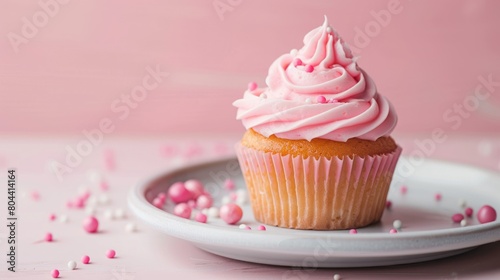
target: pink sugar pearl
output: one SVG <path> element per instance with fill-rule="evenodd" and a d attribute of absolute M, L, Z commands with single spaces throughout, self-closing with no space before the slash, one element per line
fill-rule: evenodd
<path fill-rule="evenodd" d="M 395 234 L 399 232 L 395 229 L 392 229 L 388 232 L 391 234 Z"/>
<path fill-rule="evenodd" d="M 54 278 L 58 278 L 60 274 L 59 270 L 55 269 L 51 271 L 51 276 Z"/>
<path fill-rule="evenodd" d="M 305 67 L 305 71 L 308 73 L 310 73 L 314 71 L 314 67 L 311 65 L 306 65 Z"/>
<path fill-rule="evenodd" d="M 106 254 L 107 258 L 113 258 L 117 255 L 116 254 L 115 250 L 111 249 L 107 251 Z"/>
<path fill-rule="evenodd" d="M 52 233 L 46 233 L 45 238 L 44 236 L 44 240 L 48 242 L 52 242 L 53 241 L 53 237 Z"/>
<path fill-rule="evenodd" d="M 229 198 L 233 201 L 236 201 L 238 197 L 237 193 L 236 192 L 232 192 L 229 194 Z"/>
<path fill-rule="evenodd" d="M 443 196 L 439 193 L 435 194 L 435 200 L 437 201 L 441 201 L 442 197 Z"/>
<path fill-rule="evenodd" d="M 386 207 L 387 209 L 391 209 L 392 205 L 392 202 L 389 200 L 387 200 L 386 203 Z"/>
<path fill-rule="evenodd" d="M 79 208 L 83 208 L 85 205 L 85 199 L 82 197 L 76 197 L 73 201 L 73 206 Z"/>
<path fill-rule="evenodd" d="M 455 223 L 459 223 L 464 219 L 464 215 L 460 213 L 457 213 L 452 216 L 452 221 Z"/>
<path fill-rule="evenodd" d="M 81 262 L 84 264 L 89 264 L 90 262 L 90 257 L 88 255 L 84 255 L 83 257 L 82 255 Z"/>
<path fill-rule="evenodd" d="M 258 86 L 257 83 L 253 82 L 250 82 L 248 85 L 248 90 L 253 91 L 256 89 L 257 89 Z"/>
<path fill-rule="evenodd" d="M 199 196 L 196 202 L 196 205 L 198 209 L 204 209 L 212 207 L 213 203 L 213 198 L 208 194 L 204 194 L 200 196 Z"/>
<path fill-rule="evenodd" d="M 472 217 L 473 213 L 473 209 L 471 207 L 467 207 L 465 210 L 465 212 L 464 212 L 467 217 Z"/>
<path fill-rule="evenodd" d="M 196 201 L 194 200 L 189 200 L 187 203 L 190 208 L 196 208 Z"/>
<path fill-rule="evenodd" d="M 327 99 L 323 96 L 318 96 L 317 99 L 317 103 L 322 103 L 322 104 L 327 102 Z"/>
<path fill-rule="evenodd" d="M 160 209 L 162 209 L 165 203 L 166 202 L 161 199 L 162 198 L 157 197 L 153 199 L 152 204 L 156 207 Z"/>
<path fill-rule="evenodd" d="M 263 225 L 259 225 L 257 229 L 261 231 L 266 231 L 267 230 L 265 226 Z"/>
<path fill-rule="evenodd" d="M 160 192 L 159 194 L 158 192 L 157 198 L 158 198 L 164 202 L 165 202 L 167 197 L 166 193 L 162 192 Z"/>
<path fill-rule="evenodd" d="M 203 184 L 200 181 L 196 180 L 189 180 L 183 183 L 186 189 L 190 192 L 191 192 L 193 200 L 194 199 L 196 199 L 205 192 Z"/>
<path fill-rule="evenodd" d="M 54 221 L 56 219 L 56 215 L 54 214 L 50 214 L 49 216 L 49 220 L 52 221 Z"/>
<path fill-rule="evenodd" d="M 408 190 L 408 187 L 406 186 L 401 186 L 400 190 L 401 194 L 406 194 Z"/>
<path fill-rule="evenodd" d="M 191 215 L 192 209 L 188 204 L 184 203 L 179 203 L 181 204 L 177 204 L 174 208 L 174 214 L 179 217 L 189 219 Z"/>
<path fill-rule="evenodd" d="M 352 234 L 357 234 L 357 230 L 355 229 L 350 229 L 349 233 Z"/>
<path fill-rule="evenodd" d="M 90 217 L 85 218 L 82 224 L 85 231 L 89 233 L 95 233 L 98 231 L 98 227 L 99 223 L 97 219 L 93 216 L 88 216 Z"/>
<path fill-rule="evenodd" d="M 236 222 L 240 221 L 243 215 L 243 211 L 242 210 L 238 205 L 233 203 L 228 203 L 230 204 L 223 205 L 220 209 L 219 214 L 222 219 L 228 224 L 232 225 L 238 223 Z"/>
<path fill-rule="evenodd" d="M 204 214 L 200 212 L 196 214 L 195 219 L 198 222 L 202 223 L 206 223 L 207 221 L 207 216 Z"/>
<path fill-rule="evenodd" d="M 492 222 L 496 220 L 497 214 L 495 209 L 489 205 L 484 205 L 479 209 L 477 213 L 477 217 L 478 221 L 482 224 Z"/>
<path fill-rule="evenodd" d="M 228 179 L 226 179 L 224 183 L 224 188 L 228 190 L 233 190 L 235 189 L 235 185 L 233 181 L 234 180 Z"/>
<path fill-rule="evenodd" d="M 109 186 L 107 182 L 105 181 L 101 181 L 99 187 L 101 191 L 107 191 L 109 188 Z"/>
<path fill-rule="evenodd" d="M 297 66 L 303 65 L 303 63 L 301 59 L 297 58 L 296 57 L 293 61 L 293 65 L 296 67 Z"/>
<path fill-rule="evenodd" d="M 186 202 L 192 199 L 193 197 L 191 192 L 190 191 L 186 189 L 184 183 L 180 182 L 175 182 L 177 183 L 172 184 L 168 191 L 168 193 L 171 199 L 174 203 L 181 203 Z"/>

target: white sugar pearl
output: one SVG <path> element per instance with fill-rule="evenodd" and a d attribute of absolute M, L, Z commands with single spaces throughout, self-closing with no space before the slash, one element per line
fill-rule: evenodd
<path fill-rule="evenodd" d="M 223 205 L 227 204 L 231 202 L 231 198 L 229 196 L 225 196 L 221 199 L 223 200 L 221 201 Z"/>
<path fill-rule="evenodd" d="M 65 214 L 59 216 L 59 220 L 61 223 L 65 223 L 69 220 L 68 219 L 67 215 L 63 215 Z"/>
<path fill-rule="evenodd" d="M 290 52 L 290 53 L 292 56 L 296 56 L 298 51 L 297 49 L 292 49 Z"/>
<path fill-rule="evenodd" d="M 81 185 L 78 187 L 78 191 L 77 191 L 79 195 L 83 195 L 89 192 L 91 190 L 85 185 Z"/>
<path fill-rule="evenodd" d="M 92 170 L 92 169 L 87 171 L 87 179 L 92 183 L 97 183 L 101 181 L 102 180 L 102 176 L 101 173 L 96 170 Z"/>
<path fill-rule="evenodd" d="M 101 205 L 105 205 L 109 203 L 110 199 L 109 198 L 106 194 L 101 194 L 98 199 L 98 200 Z"/>
<path fill-rule="evenodd" d="M 195 220 L 196 216 L 199 212 L 198 210 L 194 209 L 192 209 L 190 218 L 191 220 Z"/>
<path fill-rule="evenodd" d="M 244 229 L 248 226 L 245 224 L 240 224 L 239 227 L 239 229 Z"/>
<path fill-rule="evenodd" d="M 68 262 L 67 265 L 70 270 L 74 270 L 77 266 L 77 263 L 74 261 L 72 260 Z"/>
<path fill-rule="evenodd" d="M 467 225 L 467 222 L 464 218 L 460 223 L 461 226 L 464 227 Z"/>
<path fill-rule="evenodd" d="M 219 209 L 215 207 L 210 207 L 208 210 L 208 216 L 214 218 L 218 218 L 219 216 Z"/>
<path fill-rule="evenodd" d="M 335 274 L 333 277 L 334 280 L 340 280 L 341 278 L 339 274 Z"/>
<path fill-rule="evenodd" d="M 134 223 L 128 223 L 125 228 L 126 231 L 129 232 L 136 232 L 137 230 L 137 225 Z"/>
<path fill-rule="evenodd" d="M 459 206 L 463 208 L 465 208 L 467 205 L 466 201 L 464 199 L 460 199 L 458 202 Z"/>
<path fill-rule="evenodd" d="M 261 93 L 259 97 L 262 99 L 267 99 L 267 95 L 264 93 L 262 93 L 262 95 Z"/>
<path fill-rule="evenodd" d="M 122 208 L 118 208 L 116 209 L 115 209 L 114 213 L 114 217 L 118 219 L 122 219 L 125 218 L 125 212 Z"/>
<path fill-rule="evenodd" d="M 106 211 L 105 209 L 104 216 L 105 218 L 109 220 L 112 220 L 114 218 L 113 211 L 109 209 L 107 209 Z"/>
<path fill-rule="evenodd" d="M 399 220 L 394 220 L 393 223 L 393 227 L 398 230 L 400 230 L 402 226 L 402 222 Z"/>
<path fill-rule="evenodd" d="M 309 104 L 313 103 L 312 102 L 310 98 L 306 98 L 305 101 L 305 103 Z"/>
<path fill-rule="evenodd" d="M 95 207 L 91 206 L 86 206 L 85 211 L 86 214 L 91 215 L 93 215 L 97 212 L 96 211 Z"/>
<path fill-rule="evenodd" d="M 98 201 L 97 197 L 92 195 L 90 196 L 89 197 L 86 202 L 86 205 L 94 206 L 97 205 Z"/>
<path fill-rule="evenodd" d="M 332 29 L 329 25 L 326 29 L 327 34 L 328 33 L 331 33 L 332 31 Z"/>
<path fill-rule="evenodd" d="M 206 208 L 204 209 L 202 209 L 201 212 L 203 214 L 207 216 L 208 216 L 208 209 Z"/>

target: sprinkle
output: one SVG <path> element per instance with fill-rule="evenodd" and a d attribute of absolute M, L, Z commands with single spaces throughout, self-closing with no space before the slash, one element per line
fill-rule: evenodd
<path fill-rule="evenodd" d="M 290 53 L 292 56 L 296 56 L 298 51 L 297 49 L 292 49 L 290 52 Z"/>
<path fill-rule="evenodd" d="M 90 262 L 90 257 L 88 255 L 84 255 L 83 257 L 82 255 L 81 262 L 84 264 L 89 264 Z"/>
<path fill-rule="evenodd" d="M 312 103 L 312 102 L 310 98 L 306 98 L 305 101 L 305 103 L 309 104 Z"/>
<path fill-rule="evenodd" d="M 443 196 L 439 193 L 436 193 L 435 196 L 435 200 L 437 201 L 441 201 L 442 197 Z"/>
<path fill-rule="evenodd" d="M 401 186 L 400 189 L 401 194 L 406 194 L 408 190 L 408 187 L 406 186 Z"/>
<path fill-rule="evenodd" d="M 392 202 L 389 200 L 387 200 L 386 203 L 386 209 L 391 209 L 392 205 Z"/>
<path fill-rule="evenodd" d="M 50 214 L 49 216 L 49 220 L 52 221 L 56 220 L 56 215 L 54 214 Z"/>
<path fill-rule="evenodd" d="M 122 208 L 119 208 L 115 209 L 114 213 L 114 217 L 118 219 L 122 219 L 125 218 L 126 215 L 124 210 Z"/>
<path fill-rule="evenodd" d="M 220 209 L 219 214 L 222 219 L 228 224 L 232 225 L 237 223 L 241 219 L 243 215 L 243 211 L 239 205 L 232 203 L 228 203 L 230 204 L 223 205 Z"/>
<path fill-rule="evenodd" d="M 189 219 L 191 215 L 192 209 L 193 208 L 189 207 L 186 203 L 179 203 L 181 204 L 177 204 L 174 208 L 174 214 L 178 216 L 179 217 Z"/>
<path fill-rule="evenodd" d="M 393 228 L 394 229 L 392 229 L 388 232 L 391 234 L 395 234 L 399 232 L 397 230 Z"/>
<path fill-rule="evenodd" d="M 183 203 L 188 201 L 192 199 L 193 197 L 192 193 L 188 190 L 185 187 L 184 183 L 182 182 L 176 182 L 170 186 L 169 191 L 168 189 L 168 194 L 171 200 L 175 203 Z"/>
<path fill-rule="evenodd" d="M 116 254 L 115 250 L 111 249 L 106 252 L 106 257 L 112 259 L 110 258 L 114 258 L 116 255 Z"/>
<path fill-rule="evenodd" d="M 311 65 L 306 65 L 305 67 L 305 71 L 308 73 L 310 73 L 314 71 L 314 67 Z"/>
<path fill-rule="evenodd" d="M 327 102 L 326 98 L 323 96 L 318 96 L 317 99 L 317 103 L 322 103 L 322 104 Z"/>
<path fill-rule="evenodd" d="M 460 213 L 457 213 L 452 216 L 452 221 L 455 223 L 459 223 L 464 219 L 464 215 Z"/>
<path fill-rule="evenodd" d="M 162 198 L 157 197 L 153 199 L 152 204 L 156 207 L 160 209 L 162 209 L 165 203 L 166 202 L 161 199 Z M 112 212 L 111 215 L 112 217 Z"/>
<path fill-rule="evenodd" d="M 466 201 L 464 199 L 460 199 L 458 202 L 458 205 L 463 208 L 465 208 L 467 205 Z"/>
<path fill-rule="evenodd" d="M 67 267 L 71 270 L 73 270 L 77 267 L 77 263 L 74 261 L 72 260 L 67 263 Z"/>
<path fill-rule="evenodd" d="M 207 221 L 207 216 L 204 214 L 200 212 L 201 213 L 197 213 L 195 217 L 195 220 L 198 222 L 202 223 L 206 223 Z"/>
<path fill-rule="evenodd" d="M 229 195 L 229 196 L 232 202 L 233 200 L 233 202 L 236 201 L 237 197 L 237 193 L 235 192 L 231 192 Z"/>
<path fill-rule="evenodd" d="M 34 201 L 38 201 L 40 199 L 40 195 L 39 192 L 35 191 L 32 191 L 30 195 L 31 197 Z"/>
<path fill-rule="evenodd" d="M 253 91 L 256 89 L 257 89 L 258 86 L 257 83 L 253 82 L 250 82 L 248 85 L 248 90 Z"/>
<path fill-rule="evenodd" d="M 85 212 L 86 214 L 90 215 L 94 215 L 96 212 L 96 210 L 94 206 L 89 206 L 91 205 L 87 206 L 86 205 Z"/>
<path fill-rule="evenodd" d="M 262 231 L 266 231 L 267 230 L 265 226 L 263 225 L 259 225 L 257 229 L 257 230 Z"/>
<path fill-rule="evenodd" d="M 52 242 L 53 241 L 53 237 L 52 233 L 46 233 L 45 238 L 44 236 L 44 240 L 48 242 Z"/>
<path fill-rule="evenodd" d="M 100 190 L 103 191 L 107 191 L 109 188 L 109 184 L 105 181 L 101 181 L 99 185 Z"/>
<path fill-rule="evenodd" d="M 200 181 L 192 179 L 184 182 L 184 187 L 190 192 L 191 192 L 193 199 L 196 199 L 205 192 L 204 186 L 203 185 Z"/>
<path fill-rule="evenodd" d="M 339 274 L 335 274 L 333 277 L 333 280 L 340 280 L 341 278 Z"/>
<path fill-rule="evenodd" d="M 221 204 L 227 204 L 231 202 L 231 199 L 228 195 L 224 195 L 226 196 L 223 196 L 221 200 Z"/>
<path fill-rule="evenodd" d="M 105 209 L 104 216 L 105 218 L 109 220 L 113 220 L 114 218 L 113 211 L 109 209 L 107 209 L 106 211 Z"/>
<path fill-rule="evenodd" d="M 464 227 L 467 225 L 467 222 L 464 218 L 461 222 L 460 220 L 460 224 L 463 228 Z"/>
<path fill-rule="evenodd" d="M 207 212 L 207 214 L 209 217 L 218 218 L 219 216 L 219 209 L 215 207 L 210 207 Z"/>
<path fill-rule="evenodd" d="M 332 33 L 332 29 L 333 30 L 329 25 L 326 29 L 327 34 L 328 33 Z"/>
<path fill-rule="evenodd" d="M 210 208 L 213 204 L 213 199 L 210 194 L 207 193 L 200 196 L 196 201 L 196 205 L 198 209 L 203 209 Z"/>
<path fill-rule="evenodd" d="M 240 224 L 239 227 L 239 229 L 246 229 L 244 228 L 248 226 L 245 224 Z"/>
<path fill-rule="evenodd" d="M 393 227 L 398 230 L 400 230 L 402 227 L 402 222 L 400 220 L 397 220 L 393 221 Z"/>
<path fill-rule="evenodd" d="M 333 98 L 332 97 L 329 101 L 329 103 L 338 103 L 338 100 L 337 100 Z"/>
<path fill-rule="evenodd" d="M 163 201 L 164 202 L 165 202 L 167 197 L 166 193 L 162 192 L 160 192 L 157 196 L 157 198 Z"/>
<path fill-rule="evenodd" d="M 473 209 L 471 207 L 467 207 L 465 210 L 465 215 L 468 217 L 472 217 L 473 213 Z"/>
<path fill-rule="evenodd" d="M 478 221 L 482 224 L 492 222 L 496 220 L 497 215 L 496 210 L 492 207 L 488 205 L 484 205 L 479 209 L 477 213 L 477 217 Z"/>
<path fill-rule="evenodd" d="M 84 229 L 87 233 L 95 233 L 98 231 L 98 227 L 99 223 L 97 219 L 93 216 L 90 216 L 85 219 L 84 220 L 82 224 Z"/>
<path fill-rule="evenodd" d="M 52 269 L 51 276 L 54 278 L 58 278 L 60 274 L 59 270 L 55 269 L 53 271 Z"/>
<path fill-rule="evenodd" d="M 228 179 L 225 180 L 224 184 L 224 188 L 227 190 L 233 190 L 235 189 L 235 185 L 234 181 L 228 178 Z"/>
<path fill-rule="evenodd" d="M 302 65 L 303 65 L 303 63 L 301 59 L 297 58 L 296 57 L 293 61 L 293 65 L 296 67 Z"/>
<path fill-rule="evenodd" d="M 350 229 L 349 232 L 349 234 L 357 234 L 357 232 L 358 234 L 357 229 Z"/>
<path fill-rule="evenodd" d="M 101 194 L 98 198 L 98 202 L 102 205 L 104 205 L 108 204 L 110 200 L 108 196 L 105 194 Z"/>
<path fill-rule="evenodd" d="M 67 215 L 62 215 L 59 217 L 59 221 L 62 223 L 66 223 L 68 220 L 68 219 Z"/>
<path fill-rule="evenodd" d="M 259 97 L 262 99 L 267 99 L 267 95 L 264 93 L 262 93 L 262 95 L 261 93 Z"/>
<path fill-rule="evenodd" d="M 131 222 L 129 223 L 125 226 L 125 230 L 130 233 L 138 231 L 137 230 L 137 225 L 134 223 Z"/>

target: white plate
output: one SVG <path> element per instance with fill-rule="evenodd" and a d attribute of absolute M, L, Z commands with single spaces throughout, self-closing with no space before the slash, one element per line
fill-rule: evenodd
<path fill-rule="evenodd" d="M 463 227 L 450 221 L 452 215 L 463 211 L 459 200 L 466 200 L 468 206 L 477 211 L 482 205 L 488 204 L 500 210 L 500 174 L 471 167 L 444 162 L 427 160 L 403 181 L 409 187 L 406 195 L 400 192 L 400 185 L 392 185 L 388 197 L 393 202 L 392 210 L 385 210 L 381 223 L 357 230 L 359 234 L 350 234 L 346 231 L 316 231 L 285 229 L 267 226 L 267 231 L 255 230 L 259 224 L 254 219 L 249 203 L 243 205 L 244 215 L 241 222 L 251 226 L 253 230 L 243 230 L 235 226 L 229 226 L 219 219 L 210 219 L 207 224 L 180 218 L 171 214 L 173 206 L 170 201 L 164 210 L 156 209 L 150 202 L 161 191 L 166 191 L 171 183 L 191 179 L 198 179 L 204 182 L 215 199 L 216 206 L 220 206 L 221 198 L 229 193 L 221 187 L 226 178 L 230 177 L 235 181 L 238 188 L 244 189 L 245 185 L 236 159 L 232 158 L 194 165 L 163 173 L 135 187 L 130 193 L 128 198 L 131 209 L 142 220 L 169 235 L 192 242 L 195 246 L 212 253 L 226 257 L 251 262 L 275 265 L 309 267 L 358 267 L 391 265 L 418 262 L 441 258 L 461 253 L 482 245 L 500 240 L 500 219 L 491 223 L 479 224 L 474 217 L 467 219 L 468 226 Z M 388 234 L 395 219 L 403 221 L 403 228 L 398 234 Z M 442 200 L 437 202 L 434 198 L 436 193 L 442 193 Z M 398 165 L 396 173 L 400 175 L 404 170 Z"/>

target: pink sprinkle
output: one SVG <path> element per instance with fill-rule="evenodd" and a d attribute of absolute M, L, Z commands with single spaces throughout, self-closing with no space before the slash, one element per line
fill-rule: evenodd
<path fill-rule="evenodd" d="M 185 188 L 185 186 L 183 182 L 176 182 L 169 187 L 168 193 L 171 199 L 174 203 L 181 203 L 186 202 L 192 199 L 193 197 L 191 192 Z"/>
<path fill-rule="evenodd" d="M 55 269 L 53 271 L 52 269 L 51 276 L 54 278 L 58 278 L 60 274 L 59 270 Z"/>
<path fill-rule="evenodd" d="M 106 254 L 107 258 L 113 258 L 117 255 L 116 254 L 115 250 L 111 249 L 107 251 Z"/>
<path fill-rule="evenodd" d="M 473 209 L 471 207 L 467 207 L 465 210 L 465 215 L 468 217 L 472 217 L 473 213 Z"/>
<path fill-rule="evenodd" d="M 250 82 L 248 85 L 248 90 L 252 91 L 256 90 L 258 86 L 257 83 L 253 82 Z"/>
<path fill-rule="evenodd" d="M 84 199 L 81 197 L 76 197 L 73 201 L 72 206 L 73 204 L 73 207 L 79 208 L 83 208 L 85 205 L 85 199 Z"/>
<path fill-rule="evenodd" d="M 191 208 L 196 208 L 196 201 L 194 200 L 189 200 L 187 203 L 187 205 Z"/>
<path fill-rule="evenodd" d="M 236 201 L 238 196 L 236 192 L 231 192 L 229 195 L 229 197 L 231 200 L 232 201 Z"/>
<path fill-rule="evenodd" d="M 443 196 L 439 193 L 435 194 L 435 200 L 437 201 L 441 201 L 442 197 Z"/>
<path fill-rule="evenodd" d="M 244 229 L 245 230 L 251 230 L 251 227 L 247 225 L 246 225 Z"/>
<path fill-rule="evenodd" d="M 82 256 L 81 260 L 83 264 L 89 264 L 90 262 L 90 257 L 87 255 L 83 255 L 85 256 Z"/>
<path fill-rule="evenodd" d="M 310 73 L 314 71 L 314 67 L 311 65 L 306 65 L 305 67 L 305 71 L 308 73 Z"/>
<path fill-rule="evenodd" d="M 492 207 L 488 205 L 484 205 L 479 209 L 477 213 L 477 217 L 478 221 L 482 224 L 492 222 L 496 220 L 497 215 L 496 210 Z"/>
<path fill-rule="evenodd" d="M 230 179 L 226 179 L 224 183 L 224 188 L 228 190 L 233 190 L 235 189 L 235 185 L 233 181 Z"/>
<path fill-rule="evenodd" d="M 85 218 L 82 224 L 84 229 L 87 233 L 95 233 L 98 231 L 98 227 L 99 223 L 97 219 L 93 216 L 88 216 L 90 217 Z"/>
<path fill-rule="evenodd" d="M 399 232 L 397 230 L 393 228 L 394 229 L 392 229 L 388 232 L 391 234 L 395 234 Z"/>
<path fill-rule="evenodd" d="M 317 103 L 323 103 L 321 104 L 327 103 L 327 99 L 323 96 L 318 96 L 317 99 Z"/>
<path fill-rule="evenodd" d="M 165 202 L 161 199 L 161 198 L 157 197 L 153 199 L 152 204 L 156 207 L 160 209 L 162 209 L 164 205 Z"/>
<path fill-rule="evenodd" d="M 296 67 L 297 66 L 303 65 L 303 63 L 301 59 L 297 58 L 296 57 L 293 61 L 293 65 Z"/>
<path fill-rule="evenodd" d="M 338 103 L 338 100 L 337 100 L 333 98 L 332 97 L 329 101 L 329 103 Z"/>
<path fill-rule="evenodd" d="M 222 219 L 228 224 L 232 225 L 238 223 L 236 222 L 240 221 L 243 215 L 243 210 L 237 205 L 233 203 L 228 203 L 230 204 L 223 205 L 220 209 L 219 214 Z"/>
<path fill-rule="evenodd" d="M 36 191 L 32 191 L 31 193 L 31 197 L 34 201 L 38 201 L 40 198 L 40 194 Z"/>
<path fill-rule="evenodd" d="M 73 202 L 70 200 L 69 199 L 66 203 L 66 207 L 69 208 L 73 208 Z"/>
<path fill-rule="evenodd" d="M 200 181 L 191 179 L 185 182 L 184 183 L 184 187 L 190 192 L 191 192 L 193 199 L 196 199 L 205 192 L 203 184 Z"/>
<path fill-rule="evenodd" d="M 202 223 L 206 223 L 207 221 L 207 216 L 204 214 L 200 212 L 196 214 L 195 219 L 198 222 Z"/>
<path fill-rule="evenodd" d="M 187 206 L 189 205 L 185 203 L 179 203 L 181 204 L 177 204 L 174 208 L 174 214 L 179 217 L 189 219 L 191 215 L 192 210 L 191 207 Z"/>
<path fill-rule="evenodd" d="M 198 209 L 204 209 L 212 207 L 213 203 L 213 199 L 210 194 L 206 193 L 208 194 L 204 194 L 197 198 L 196 205 Z"/>
<path fill-rule="evenodd" d="M 408 190 L 408 187 L 406 186 L 401 186 L 401 189 L 400 187 L 401 194 L 406 194 Z"/>
<path fill-rule="evenodd" d="M 54 214 L 50 214 L 49 216 L 49 220 L 52 221 L 56 220 L 56 215 Z"/>
<path fill-rule="evenodd" d="M 261 231 L 266 231 L 266 227 L 263 225 L 259 225 L 257 229 Z"/>
<path fill-rule="evenodd" d="M 457 213 L 452 216 L 452 221 L 455 223 L 459 223 L 464 219 L 464 215 L 460 213 Z"/>
<path fill-rule="evenodd" d="M 53 240 L 53 235 L 50 233 L 46 233 L 44 240 L 48 242 L 52 242 Z"/>
<path fill-rule="evenodd" d="M 105 181 L 101 181 L 99 187 L 101 191 L 107 191 L 109 188 L 109 184 Z"/>
<path fill-rule="evenodd" d="M 352 234 L 357 234 L 357 230 L 355 229 L 350 229 L 349 233 Z"/>
<path fill-rule="evenodd" d="M 392 205 L 392 202 L 389 200 L 387 200 L 386 203 L 386 207 L 387 209 L 391 209 Z"/>
<path fill-rule="evenodd" d="M 160 192 L 159 194 L 158 192 L 157 198 L 158 198 L 164 202 L 165 202 L 167 197 L 166 193 L 162 192 Z"/>

